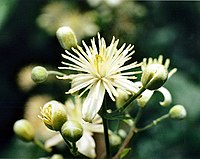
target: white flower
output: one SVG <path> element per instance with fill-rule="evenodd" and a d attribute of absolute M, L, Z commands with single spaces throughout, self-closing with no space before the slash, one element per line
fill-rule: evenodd
<path fill-rule="evenodd" d="M 143 92 L 141 97 L 137 99 L 138 105 L 142 107 L 144 107 L 150 99 L 155 91 L 157 91 L 161 93 L 162 93 L 162 94 L 164 98 L 165 99 L 161 102 L 160 103 L 161 106 L 167 106 L 172 102 L 172 98 L 170 92 L 164 87 L 160 87 L 159 89 L 153 90 L 146 90 Z M 143 63 L 141 67 L 143 72 L 146 68 L 146 67 L 152 64 L 160 64 L 162 65 L 167 69 L 169 68 L 170 60 L 171 59 L 166 59 L 165 63 L 163 64 L 163 56 L 161 55 L 157 58 L 159 59 L 154 58 L 156 59 L 149 58 L 147 63 L 147 59 L 145 58 L 143 59 Z M 173 68 L 173 69 L 169 71 L 168 75 L 168 79 L 178 70 L 175 68 Z M 142 84 L 141 82 L 136 82 L 136 86 L 137 84 L 139 88 L 140 86 L 141 88 Z"/>
<path fill-rule="evenodd" d="M 103 133 L 103 129 L 102 120 L 100 116 L 98 115 L 96 115 L 92 122 L 92 123 L 85 122 L 82 118 L 81 110 L 82 108 L 83 100 L 78 97 L 75 97 L 74 100 L 70 99 L 67 100 L 65 104 L 67 113 L 67 120 L 70 121 L 75 121 L 79 122 L 82 126 L 83 130 L 83 134 L 81 138 L 76 142 L 76 146 L 77 146 L 79 152 L 84 155 L 90 158 L 94 158 L 96 157 L 95 146 L 96 148 L 95 142 L 92 136 L 94 132 L 97 133 Z M 63 141 L 62 137 L 59 135 L 57 135 L 52 138 L 46 141 L 45 145 L 48 149 L 49 148 L 53 146 L 56 145 L 62 141 Z"/>
<path fill-rule="evenodd" d="M 138 88 L 131 80 L 136 79 L 135 74 L 142 73 L 139 71 L 130 70 L 142 65 L 136 62 L 125 65 L 125 63 L 131 59 L 131 57 L 134 53 L 133 48 L 134 46 L 129 45 L 125 48 L 126 43 L 122 45 L 120 49 L 117 49 L 117 46 L 120 40 L 115 40 L 114 36 L 110 44 L 107 48 L 104 38 L 100 38 L 100 36 L 98 33 L 98 50 L 95 41 L 94 37 L 91 41 L 92 46 L 90 47 L 87 46 L 84 41 L 82 42 L 85 49 L 85 52 L 79 45 L 76 49 L 72 49 L 76 55 L 66 51 L 66 54 L 62 54 L 63 57 L 71 62 L 61 62 L 67 67 L 59 67 L 59 69 L 64 69 L 77 71 L 77 74 L 66 75 L 58 78 L 63 79 L 68 79 L 72 80 L 72 84 L 71 89 L 67 92 L 72 94 L 81 90 L 83 91 L 80 96 L 88 90 L 89 92 L 83 105 L 82 112 L 82 116 L 85 121 L 91 122 L 100 109 L 102 105 L 104 97 L 105 92 L 107 91 L 111 99 L 115 102 L 115 99 L 118 95 L 116 88 L 119 88 L 130 93 L 137 92 Z"/>

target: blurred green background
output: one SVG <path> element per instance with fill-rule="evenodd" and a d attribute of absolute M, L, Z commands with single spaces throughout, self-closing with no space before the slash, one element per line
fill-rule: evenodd
<path fill-rule="evenodd" d="M 134 44 L 136 52 L 133 58 L 140 61 L 145 57 L 151 57 L 155 58 L 162 53 L 165 58 L 171 58 L 171 68 L 178 67 L 178 72 L 166 83 L 166 87 L 171 91 L 173 98 L 173 104 L 181 104 L 185 106 L 188 112 L 188 116 L 186 120 L 176 122 L 169 120 L 146 132 L 137 135 L 132 142 L 133 152 L 130 157 L 141 159 L 196 159 L 200 158 L 200 106 L 199 102 L 200 98 L 200 33 L 200 2 L 197 1 L 191 2 L 182 1 L 172 2 L 157 1 L 105 0 L 5 0 L 0 0 L 0 105 L 0 141 L 1 145 L 0 154 L 0 158 L 36 158 L 47 155 L 31 144 L 26 144 L 20 141 L 14 136 L 12 128 L 15 120 L 23 118 L 25 105 L 29 97 L 38 93 L 48 93 L 63 101 L 63 96 L 66 89 L 53 82 L 48 85 L 38 86 L 27 88 L 21 84 L 26 77 L 19 78 L 19 72 L 25 67 L 31 64 L 35 65 L 37 64 L 56 68 L 60 65 L 62 49 L 59 44 L 55 36 L 55 32 L 58 27 L 64 25 L 69 25 L 75 32 L 78 38 L 79 42 L 83 39 L 89 44 L 89 39 L 99 31 L 109 44 L 112 36 L 120 39 L 120 46 L 123 42 Z M 145 119 L 141 124 L 147 123 L 162 114 L 167 112 L 169 108 L 160 108 L 157 102 L 156 98 L 162 100 L 162 97 L 155 95 L 144 113 Z"/>

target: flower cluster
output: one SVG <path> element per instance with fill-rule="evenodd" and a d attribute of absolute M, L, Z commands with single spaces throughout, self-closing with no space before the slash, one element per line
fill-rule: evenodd
<path fill-rule="evenodd" d="M 89 46 L 82 40 L 83 47 L 79 46 L 75 34 L 71 28 L 65 26 L 58 29 L 56 34 L 59 41 L 66 53 L 61 55 L 65 60 L 61 62 L 63 66 L 57 68 L 65 73 L 57 71 L 49 71 L 45 68 L 41 66 L 37 66 L 33 68 L 31 78 L 38 84 L 45 82 L 51 74 L 55 75 L 58 79 L 70 81 L 72 85 L 67 92 L 67 98 L 65 104 L 55 100 L 51 100 L 43 105 L 40 109 L 40 114 L 38 116 L 47 128 L 56 132 L 56 133 L 46 140 L 44 145 L 38 142 L 35 136 L 34 128 L 31 123 L 24 119 L 20 120 L 15 123 L 13 128 L 16 134 L 23 140 L 29 142 L 33 142 L 44 150 L 50 152 L 56 146 L 63 143 L 66 143 L 71 153 L 76 156 L 81 154 L 90 158 L 97 158 L 97 141 L 94 140 L 93 135 L 97 133 L 104 133 L 107 159 L 114 155 L 114 158 L 120 158 L 121 154 L 125 155 L 122 151 L 127 145 L 134 134 L 149 129 L 165 119 L 169 118 L 179 120 L 184 119 L 188 113 L 182 105 L 175 105 L 167 113 L 153 121 L 149 124 L 142 128 L 138 127 L 137 122 L 141 117 L 143 109 L 146 107 L 154 92 L 159 92 L 164 96 L 164 100 L 159 104 L 165 107 L 171 105 L 172 101 L 172 97 L 170 91 L 162 85 L 176 72 L 176 68 L 169 71 L 170 59 L 164 61 L 162 55 L 155 59 L 149 58 L 144 58 L 143 62 L 139 63 L 131 58 L 134 53 L 133 46 L 124 44 L 118 48 L 119 40 L 114 37 L 108 45 L 98 32 L 97 39 L 91 38 L 91 46 Z M 119 127 L 115 130 L 110 130 L 108 122 L 117 119 Z M 125 108 L 129 107 L 131 111 L 137 102 L 136 117 Z M 128 131 L 122 128 L 128 127 Z M 114 151 L 110 153 L 110 147 Z M 105 98 L 107 95 L 111 99 Z M 123 127 L 119 126 L 123 122 Z M 105 157 L 105 153 L 101 157 Z M 137 79 L 141 76 L 140 80 Z M 124 143 L 122 144 L 123 139 Z"/>

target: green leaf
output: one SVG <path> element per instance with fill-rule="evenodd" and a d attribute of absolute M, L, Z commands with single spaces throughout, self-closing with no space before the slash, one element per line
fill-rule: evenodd
<path fill-rule="evenodd" d="M 125 148 L 120 155 L 120 159 L 124 159 L 128 154 L 131 150 L 131 148 Z"/>

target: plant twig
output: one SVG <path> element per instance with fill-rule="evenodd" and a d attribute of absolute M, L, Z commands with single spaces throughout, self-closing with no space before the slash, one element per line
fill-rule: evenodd
<path fill-rule="evenodd" d="M 104 132 L 104 136 L 106 147 L 106 158 L 109 159 L 111 158 L 110 145 L 109 141 L 108 126 L 108 120 L 102 116 L 103 122 Z M 106 114 L 107 112 L 107 107 L 106 96 L 105 94 L 102 110 L 103 114 Z"/>
<path fill-rule="evenodd" d="M 118 159 L 120 156 L 125 147 L 126 147 L 132 138 L 133 136 L 136 132 L 135 130 L 134 132 L 135 128 L 136 127 L 131 127 L 127 136 L 122 145 L 118 151 L 117 154 L 111 159 Z"/>
<path fill-rule="evenodd" d="M 144 131 L 152 127 L 157 125 L 157 124 L 165 119 L 167 119 L 169 116 L 169 114 L 166 114 L 160 117 L 155 120 L 151 121 L 153 122 L 151 123 L 146 126 L 142 128 L 138 128 L 137 131 L 138 132 Z"/>

